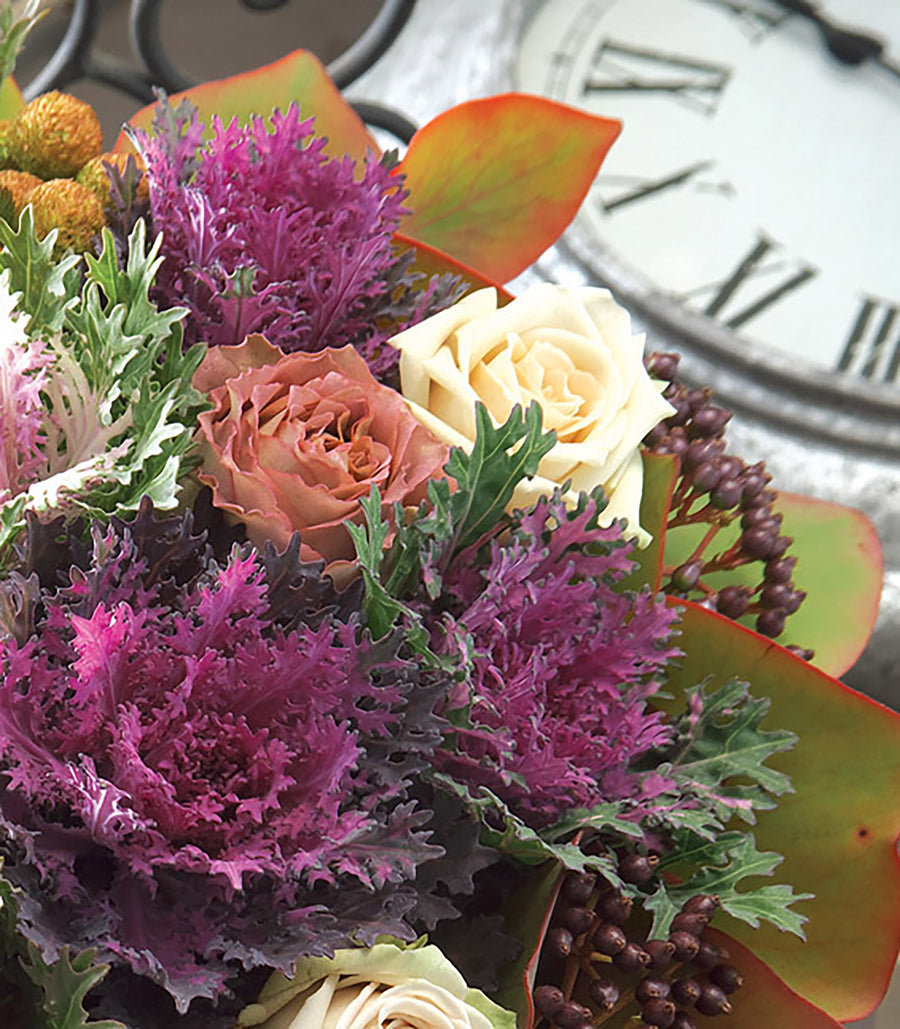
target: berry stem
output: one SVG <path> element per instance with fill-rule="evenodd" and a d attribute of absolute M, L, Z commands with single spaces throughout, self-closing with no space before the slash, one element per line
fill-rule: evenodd
<path fill-rule="evenodd" d="M 566 1000 L 571 1000 L 572 995 L 581 965 L 581 960 L 577 952 L 573 948 L 573 951 L 566 960 L 565 972 L 561 986 L 562 991 Z"/>
<path fill-rule="evenodd" d="M 704 566 L 703 573 L 731 570 L 743 564 L 747 563 L 748 558 L 742 551 L 740 544 L 740 539 L 726 550 L 707 561 Z"/>
<path fill-rule="evenodd" d="M 706 549 L 720 530 L 720 526 L 713 524 L 708 529 L 695 549 L 687 560 L 689 563 L 700 559 Z M 704 567 L 704 571 L 708 570 Z"/>

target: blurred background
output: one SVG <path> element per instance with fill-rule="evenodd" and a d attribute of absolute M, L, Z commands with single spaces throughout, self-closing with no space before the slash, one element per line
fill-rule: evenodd
<path fill-rule="evenodd" d="M 234 0 L 186 0 L 180 3 L 159 3 L 159 24 L 161 47 L 178 70 L 198 82 L 231 75 L 274 61 L 298 47 L 314 52 L 325 64 L 335 59 L 359 38 L 383 6 L 379 0 L 295 0 L 267 10 L 264 0 L 256 11 Z M 17 65 L 17 80 L 23 89 L 36 76 L 63 40 L 78 5 L 72 0 L 45 0 L 41 6 L 49 11 L 30 35 Z M 129 17 L 133 5 L 126 0 L 103 0 L 94 5 L 99 11 L 94 49 L 103 53 L 113 67 L 133 69 L 140 67 L 130 42 Z M 111 149 L 122 125 L 142 104 L 116 88 L 83 78 L 65 86 L 65 90 L 90 103 L 97 111 L 103 128 L 105 145 Z M 22 0 L 13 6 L 24 7 Z"/>

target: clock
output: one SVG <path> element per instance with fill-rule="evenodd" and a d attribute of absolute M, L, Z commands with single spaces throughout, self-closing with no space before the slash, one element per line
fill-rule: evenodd
<path fill-rule="evenodd" d="M 857 675 L 860 682 L 896 704 L 900 667 L 900 191 L 894 186 L 900 159 L 900 4 L 879 0 L 721 0 L 510 0 L 503 2 L 419 0 L 406 28 L 386 55 L 350 92 L 391 105 L 421 123 L 460 100 L 514 89 L 537 93 L 622 121 L 624 126 L 573 226 L 524 278 L 607 285 L 631 313 L 653 349 L 679 351 L 686 380 L 711 386 L 736 415 L 728 434 L 734 450 L 751 460 L 764 458 L 782 487 L 861 507 L 873 518 L 885 548 L 887 575 L 879 627 Z M 861 37 L 864 47 L 860 64 L 841 62 L 831 50 L 844 51 Z"/>
<path fill-rule="evenodd" d="M 855 66 L 839 62 L 825 44 L 820 28 L 770 0 L 562 0 L 541 5 L 523 27 L 516 65 L 517 86 L 624 121 L 625 130 L 602 169 L 568 243 L 603 276 L 619 282 L 649 317 L 690 334 L 701 348 L 727 362 L 770 372 L 760 380 L 768 390 L 816 394 L 808 409 L 796 411 L 797 428 L 900 453 L 900 201 L 894 171 L 900 158 L 900 71 L 867 61 Z M 850 16 L 900 44 L 900 5 L 874 0 L 848 0 L 828 4 L 830 27 Z M 855 397 L 861 423 L 852 427 L 834 419 L 832 408 L 843 409 Z"/>

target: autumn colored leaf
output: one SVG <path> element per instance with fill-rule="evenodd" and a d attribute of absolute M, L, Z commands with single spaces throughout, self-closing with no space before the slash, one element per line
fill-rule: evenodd
<path fill-rule="evenodd" d="M 877 532 L 867 517 L 858 510 L 796 494 L 779 493 L 778 508 L 784 515 L 782 532 L 795 538 L 790 552 L 799 558 L 793 579 L 797 587 L 809 594 L 800 609 L 788 619 L 787 628 L 779 642 L 814 648 L 816 666 L 834 676 L 840 676 L 852 666 L 865 648 L 875 624 L 880 603 L 883 572 L 882 554 Z"/>
<path fill-rule="evenodd" d="M 328 138 L 327 152 L 335 158 L 347 154 L 356 159 L 364 157 L 367 151 L 381 152 L 364 124 L 342 97 L 317 58 L 309 52 L 297 50 L 278 61 L 255 70 L 196 86 L 170 97 L 175 105 L 185 96 L 198 108 L 201 119 L 209 125 L 215 114 L 226 124 L 234 117 L 245 124 L 253 113 L 267 118 L 275 107 L 285 109 L 292 101 L 297 101 L 303 116 L 316 116 L 315 133 Z M 128 123 L 148 132 L 152 124 L 154 104 L 140 109 Z M 133 147 L 123 130 L 115 146 L 116 151 L 132 151 Z"/>
<path fill-rule="evenodd" d="M 514 93 L 462 103 L 436 117 L 416 133 L 399 168 L 407 178 L 412 212 L 402 223 L 403 234 L 440 249 L 495 280 L 505 283 L 525 269 L 556 240 L 573 218 L 621 126 L 617 121 L 599 118 L 540 97 Z"/>
<path fill-rule="evenodd" d="M 840 1029 L 840 1024 L 823 1011 L 793 991 L 749 949 L 733 938 L 708 927 L 703 938 L 729 951 L 729 962 L 740 970 L 745 984 L 730 998 L 734 1011 L 724 1019 L 720 1016 L 706 1017 L 692 1011 L 691 1016 L 699 1029 L 722 1029 L 726 1023 L 728 1029 L 757 1029 L 767 1026 L 777 1029 Z"/>
<path fill-rule="evenodd" d="M 498 299 L 501 305 L 513 299 L 511 294 L 495 282 L 437 249 L 417 240 L 410 239 L 400 234 L 394 234 L 393 241 L 399 250 L 414 249 L 416 253 L 414 265 L 415 270 L 429 277 L 438 274 L 452 274 L 457 276 L 470 287 L 470 291 L 485 288 L 494 288 L 498 294 Z"/>
<path fill-rule="evenodd" d="M 870 637 L 878 611 L 882 581 L 881 549 L 875 528 L 861 511 L 824 501 L 780 491 L 775 509 L 784 516 L 781 532 L 794 540 L 789 552 L 799 559 L 793 577 L 796 588 L 808 594 L 800 609 L 788 618 L 785 631 L 778 638 L 778 643 L 813 649 L 815 665 L 832 676 L 840 676 L 854 664 Z M 681 526 L 667 532 L 665 557 L 666 565 L 677 566 L 687 559 L 709 526 L 705 524 Z M 761 577 L 761 564 L 752 563 L 731 571 L 705 575 L 702 581 L 713 589 L 729 584 L 757 587 Z M 737 539 L 741 525 L 738 520 L 719 532 L 708 551 L 710 555 L 726 549 Z M 745 616 L 742 623 L 752 627 L 754 616 Z"/>
<path fill-rule="evenodd" d="M 541 949 L 563 879 L 561 868 L 554 862 L 547 862 L 513 894 L 507 906 L 506 932 L 523 943 L 522 953 L 516 961 L 501 971 L 499 986 L 492 998 L 502 1006 L 516 1013 L 518 1029 L 530 1029 L 534 1022 L 534 1007 L 532 993 Z"/>
<path fill-rule="evenodd" d="M 798 906 L 808 916 L 807 943 L 765 925 L 756 931 L 724 917 L 720 925 L 745 943 L 793 989 L 841 1021 L 864 1017 L 880 1000 L 896 960 L 900 929 L 900 871 L 896 850 L 900 826 L 900 716 L 844 686 L 774 642 L 697 605 L 684 603 L 679 644 L 685 655 L 668 682 L 675 697 L 713 673 L 712 686 L 734 677 L 749 681 L 753 695 L 772 699 L 763 728 L 791 730 L 800 736 L 793 750 L 773 756 L 768 764 L 791 776 L 796 793 L 781 797 L 777 809 L 762 813 L 754 831 L 759 849 L 779 851 L 786 859 L 776 871 L 777 881 L 789 883 L 798 891 L 815 893 L 815 899 Z M 844 611 L 845 600 L 837 593 L 831 600 Z"/>

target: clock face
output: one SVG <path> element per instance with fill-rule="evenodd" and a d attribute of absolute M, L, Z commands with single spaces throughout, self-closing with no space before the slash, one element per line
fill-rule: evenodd
<path fill-rule="evenodd" d="M 524 30 L 518 57 L 518 86 L 623 122 L 623 131 L 607 158 L 573 231 L 599 240 L 622 266 L 640 276 L 650 294 L 661 294 L 762 348 L 807 368 L 853 377 L 858 384 L 900 389 L 900 72 L 869 62 L 854 67 L 839 63 L 826 49 L 818 26 L 769 0 L 551 0 L 542 4 Z M 900 66 L 900 3 L 883 0 L 823 0 L 815 7 L 833 23 L 879 37 Z"/>

